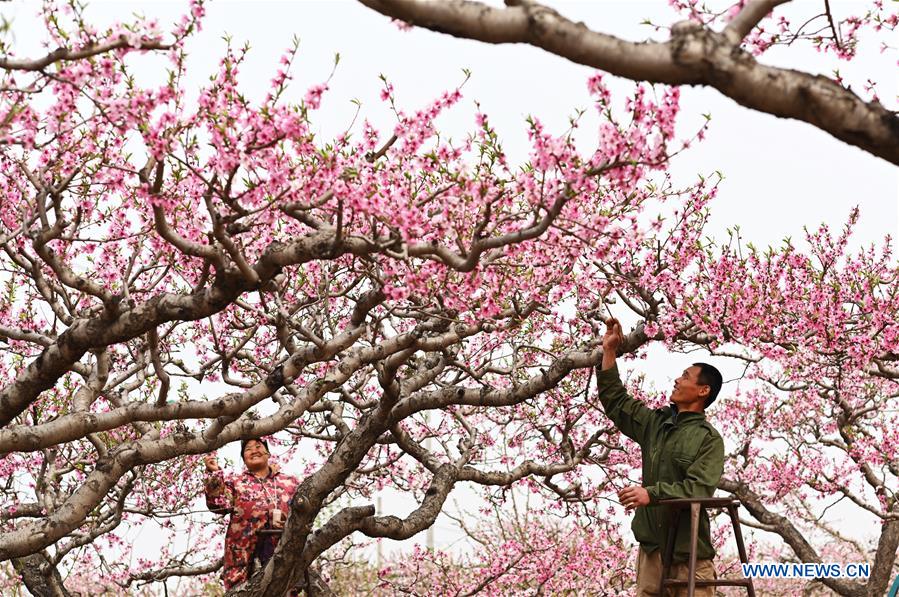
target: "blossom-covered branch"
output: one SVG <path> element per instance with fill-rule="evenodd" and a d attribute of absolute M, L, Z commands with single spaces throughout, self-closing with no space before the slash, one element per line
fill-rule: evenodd
<path fill-rule="evenodd" d="M 877 100 L 866 101 L 851 90 L 828 78 L 797 70 L 764 65 L 739 46 L 763 17 L 775 6 L 786 1 L 754 0 L 748 2 L 725 29 L 717 31 L 694 20 L 680 22 L 671 26 L 671 39 L 666 42 L 633 42 L 590 29 L 537 2 L 506 2 L 507 8 L 497 8 L 471 0 L 359 0 L 365 5 L 392 18 L 443 33 L 490 43 L 527 43 L 581 64 L 634 80 L 673 85 L 706 85 L 714 88 L 743 106 L 780 117 L 804 121 L 851 145 L 856 146 L 893 164 L 899 164 L 899 117 Z"/>

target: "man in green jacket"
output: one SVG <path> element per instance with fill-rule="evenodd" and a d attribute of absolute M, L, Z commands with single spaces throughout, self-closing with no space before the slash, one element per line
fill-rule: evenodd
<path fill-rule="evenodd" d="M 642 450 L 642 485 L 623 488 L 617 495 L 627 510 L 636 509 L 632 529 L 639 544 L 637 571 L 638 597 L 656 596 L 662 571 L 661 552 L 666 544 L 668 531 L 667 511 L 659 501 L 674 498 L 711 497 L 723 472 L 724 450 L 722 438 L 705 418 L 704 411 L 715 400 L 722 384 L 722 376 L 716 368 L 704 363 L 698 363 L 686 369 L 675 383 L 668 407 L 653 410 L 628 395 L 620 380 L 616 362 L 616 352 L 623 339 L 621 325 L 616 319 L 609 319 L 603 341 L 603 360 L 597 375 L 599 398 L 607 415 L 621 432 L 638 443 Z M 703 512 L 700 522 L 697 552 L 697 580 L 712 580 L 716 578 L 713 562 L 715 551 L 711 543 L 708 516 Z M 682 516 L 677 531 L 671 577 L 686 579 L 689 554 L 689 516 Z M 695 595 L 713 597 L 714 588 L 696 588 Z"/>

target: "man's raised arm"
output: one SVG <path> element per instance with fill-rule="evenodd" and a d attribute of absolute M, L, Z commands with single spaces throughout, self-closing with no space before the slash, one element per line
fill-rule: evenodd
<path fill-rule="evenodd" d="M 643 442 L 644 437 L 656 418 L 655 412 L 647 407 L 641 402 L 629 396 L 620 379 L 616 363 L 617 350 L 623 340 L 623 334 L 621 326 L 617 319 L 611 318 L 605 323 L 607 327 L 603 340 L 603 358 L 601 366 L 596 373 L 599 399 L 606 414 L 623 434 L 639 443 Z"/>

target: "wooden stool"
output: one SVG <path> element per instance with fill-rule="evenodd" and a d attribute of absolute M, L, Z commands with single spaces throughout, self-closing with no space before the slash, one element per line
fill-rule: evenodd
<path fill-rule="evenodd" d="M 748 561 L 737 512 L 740 502 L 731 498 L 664 499 L 659 503 L 668 507 L 671 513 L 669 532 L 662 560 L 663 568 L 659 588 L 659 597 L 664 597 L 666 588 L 687 587 L 688 597 L 694 597 L 695 587 L 726 586 L 741 586 L 747 589 L 749 597 L 755 597 L 754 589 L 751 578 L 737 579 L 695 580 L 700 510 L 708 508 L 723 508 L 727 509 L 734 531 L 739 556 L 742 563 L 748 563 Z M 689 507 L 691 519 L 689 565 L 688 567 L 688 580 L 677 580 L 668 578 L 673 557 L 676 535 L 681 512 Z"/>

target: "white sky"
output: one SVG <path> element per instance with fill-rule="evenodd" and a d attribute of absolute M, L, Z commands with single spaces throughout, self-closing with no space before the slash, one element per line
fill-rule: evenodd
<path fill-rule="evenodd" d="M 462 68 L 473 71 L 461 104 L 439 123 L 460 140 L 473 126 L 473 100 L 477 100 L 496 128 L 513 163 L 527 156 L 525 115 L 540 117 L 551 131 L 563 132 L 574 109 L 592 107 L 584 85 L 592 70 L 527 46 L 494 46 L 420 30 L 402 32 L 385 18 L 352 1 L 303 1 L 281 2 L 255 0 L 240 2 L 209 2 L 203 32 L 190 43 L 192 80 L 201 86 L 214 71 L 224 48 L 223 33 L 230 33 L 237 47 L 249 40 L 253 50 L 241 72 L 242 88 L 261 98 L 294 34 L 302 40 L 294 71 L 293 97 L 302 97 L 307 87 L 328 78 L 337 51 L 342 57 L 320 111 L 312 117 L 326 138 L 346 128 L 357 108 L 349 101 L 355 97 L 363 102 L 363 115 L 389 128 L 394 124 L 379 97 L 381 72 L 393 82 L 400 106 L 412 111 L 463 80 Z M 822 221 L 840 227 L 854 204 L 862 208 L 855 245 L 881 241 L 885 235 L 899 236 L 899 169 L 804 123 L 789 121 L 745 109 L 711 89 L 682 87 L 681 131 L 694 131 L 707 111 L 713 115 L 707 140 L 676 159 L 672 167 L 677 179 L 689 182 L 696 174 L 721 170 L 726 178 L 712 207 L 711 233 L 719 235 L 727 228 L 739 224 L 744 238 L 762 246 L 779 242 L 784 236 L 802 237 L 802 226 L 817 227 Z M 673 23 L 666 0 L 552 2 L 565 15 L 584 22 L 593 29 L 640 41 L 652 33 L 639 23 L 646 17 L 663 24 Z M 881 81 L 880 95 L 889 103 L 896 98 L 895 56 L 880 54 L 876 45 L 862 46 L 857 62 L 839 66 L 846 79 L 859 88 L 867 77 Z M 101 23 L 113 18 L 126 19 L 132 11 L 158 17 L 164 28 L 186 9 L 182 2 L 93 2 L 88 13 Z M 13 2 L 0 4 L 0 15 L 13 19 L 13 30 L 19 55 L 38 55 L 33 16 L 37 3 Z M 828 75 L 833 64 L 811 49 L 772 50 L 762 61 Z M 693 357 L 669 357 L 651 379 L 665 387 Z M 439 522 L 436 533 L 438 547 L 456 539 L 448 521 Z M 861 2 L 832 3 L 835 14 L 845 16 Z M 798 12 L 821 3 L 800 0 L 788 10 Z M 633 84 L 621 81 L 612 86 L 623 97 Z M 237 450 L 222 452 L 236 459 Z M 409 541 L 424 541 L 423 534 Z M 463 491 L 457 499 L 468 500 Z"/>

